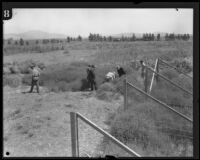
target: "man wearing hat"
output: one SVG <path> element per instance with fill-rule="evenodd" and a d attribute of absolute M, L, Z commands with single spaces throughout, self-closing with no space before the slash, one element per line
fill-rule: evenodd
<path fill-rule="evenodd" d="M 97 88 L 95 78 L 95 71 L 94 73 L 95 66 L 93 65 L 88 65 L 87 72 L 87 79 L 89 83 L 89 85 L 92 91 L 93 90 L 97 90 Z"/>
<path fill-rule="evenodd" d="M 143 60 L 140 60 L 141 68 L 141 77 L 144 78 L 145 77 L 145 73 L 146 65 Z"/>
<path fill-rule="evenodd" d="M 123 68 L 118 65 L 117 64 L 117 68 L 116 66 L 119 77 L 121 77 L 121 76 L 126 74 L 126 73 Z"/>
<path fill-rule="evenodd" d="M 39 80 L 40 72 L 38 67 L 34 64 L 31 65 L 32 73 L 32 77 L 31 88 L 29 92 L 30 94 L 32 92 L 35 85 L 36 85 L 37 93 L 39 93 Z"/>

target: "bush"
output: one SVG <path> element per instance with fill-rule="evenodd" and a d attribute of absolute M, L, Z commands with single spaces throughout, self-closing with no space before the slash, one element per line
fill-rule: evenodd
<path fill-rule="evenodd" d="M 108 83 L 105 83 L 101 85 L 100 86 L 97 91 L 97 95 L 96 93 L 97 98 L 101 99 L 102 100 L 113 100 L 111 99 L 118 97 L 116 96 L 117 92 L 116 88 L 112 83 L 106 82 Z"/>
<path fill-rule="evenodd" d="M 3 86 L 7 86 L 7 85 L 11 87 L 17 87 L 21 84 L 21 80 L 20 76 L 16 75 L 4 75 L 3 78 Z"/>
<path fill-rule="evenodd" d="M 187 105 L 192 106 L 192 98 L 191 96 L 186 98 L 184 95 L 184 92 L 180 90 L 179 89 L 175 90 L 170 89 L 170 86 L 167 90 L 167 87 L 162 87 L 156 86 L 152 89 L 152 93 L 151 94 L 156 98 L 168 104 L 183 105 Z"/>
<path fill-rule="evenodd" d="M 30 74 L 26 74 L 28 75 L 24 75 L 22 79 L 22 84 L 29 85 L 31 85 L 32 77 L 32 75 Z"/>
<path fill-rule="evenodd" d="M 41 62 L 36 65 L 38 65 L 38 69 L 39 68 L 42 70 L 46 68 L 46 67 L 44 63 Z"/>
<path fill-rule="evenodd" d="M 167 78 L 171 80 L 174 78 L 177 78 L 179 75 L 176 70 L 173 70 L 165 69 L 161 71 L 160 74 L 161 74 Z"/>
<path fill-rule="evenodd" d="M 115 118 L 111 122 L 111 134 L 121 141 L 125 143 L 131 143 L 137 145 L 143 146 L 143 150 L 151 150 L 157 153 L 159 151 L 164 155 L 174 155 L 177 151 L 171 149 L 171 144 L 175 144 L 180 137 L 177 137 L 176 134 L 181 133 L 181 130 L 187 130 L 188 132 L 192 132 L 192 125 L 189 125 L 186 121 L 164 108 L 154 103 L 150 102 L 146 102 L 144 103 L 140 103 L 139 105 L 135 105 L 125 111 L 122 111 L 116 114 Z M 167 129 L 166 128 L 170 128 L 171 130 Z M 176 137 L 175 139 L 171 138 Z"/>
<path fill-rule="evenodd" d="M 8 66 L 4 67 L 3 68 L 3 74 L 10 74 L 11 73 L 10 68 L 11 67 L 6 67 Z"/>
<path fill-rule="evenodd" d="M 14 65 L 10 67 L 10 70 L 12 74 L 16 74 L 20 73 L 20 71 L 17 65 Z"/>
<path fill-rule="evenodd" d="M 83 86 L 82 81 L 86 76 L 86 69 L 87 63 L 81 62 L 75 62 L 68 65 L 63 64 L 53 65 L 49 66 L 41 75 L 40 77 L 40 81 L 41 85 L 47 86 L 50 90 L 55 91 L 79 91 L 83 89 Z"/>
<path fill-rule="evenodd" d="M 193 69 L 192 64 L 191 66 L 190 62 L 189 62 L 184 59 L 182 59 L 178 58 L 180 59 L 175 59 L 172 63 L 173 66 L 177 66 L 175 67 L 180 71 L 184 73 L 190 73 Z"/>
<path fill-rule="evenodd" d="M 63 54 L 69 54 L 69 50 L 65 50 L 64 52 L 63 50 Z"/>

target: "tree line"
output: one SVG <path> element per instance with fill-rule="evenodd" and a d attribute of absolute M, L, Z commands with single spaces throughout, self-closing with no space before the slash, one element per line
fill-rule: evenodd
<path fill-rule="evenodd" d="M 82 37 L 80 35 L 77 37 L 69 37 L 69 36 L 65 39 L 49 39 L 35 40 L 35 44 L 41 44 L 39 43 L 43 44 L 45 44 L 52 43 L 50 44 L 59 43 L 68 42 L 68 43 L 72 41 L 82 41 Z M 7 41 L 8 46 L 9 45 L 13 44 L 22 46 L 27 45 L 29 45 L 29 40 L 25 40 L 22 38 L 21 38 L 18 40 L 13 40 L 13 38 L 9 38 Z M 5 40 L 3 42 L 5 45 Z M 33 41 L 32 39 L 31 41 Z"/>
<path fill-rule="evenodd" d="M 88 37 L 88 40 L 91 41 L 109 41 L 107 42 L 116 41 L 158 41 L 163 40 L 167 41 L 180 40 L 188 41 L 191 38 L 189 34 L 182 34 L 166 33 L 164 37 L 160 37 L 162 36 L 159 34 L 148 33 L 144 33 L 141 38 L 136 37 L 134 33 L 133 32 L 132 36 L 123 36 L 116 38 L 118 37 L 108 36 L 103 36 L 99 34 L 94 34 L 90 33 Z M 50 44 L 59 43 L 67 42 L 69 43 L 72 41 L 82 41 L 83 39 L 80 35 L 77 37 L 71 37 L 69 36 L 65 39 L 49 39 L 35 40 L 35 44 L 39 44 L 40 43 L 45 44 L 52 43 Z M 18 40 L 14 40 L 11 38 L 7 40 L 7 44 L 9 45 L 13 44 L 22 46 L 25 45 L 29 45 L 29 41 L 21 38 Z M 12 42 L 14 41 L 14 43 Z"/>
<path fill-rule="evenodd" d="M 94 34 L 90 33 L 88 39 L 90 41 L 135 41 L 136 39 L 135 33 L 134 35 L 133 33 L 131 37 L 123 36 L 121 38 L 117 38 L 112 36 L 103 36 L 99 34 Z"/>
<path fill-rule="evenodd" d="M 132 36 L 125 36 L 121 35 L 123 36 L 117 38 L 112 36 L 103 36 L 99 34 L 94 34 L 90 33 L 88 37 L 88 40 L 91 41 L 156 41 L 154 40 L 159 41 L 161 40 L 161 35 L 162 34 L 156 34 L 156 35 L 152 33 L 144 33 L 141 38 L 136 37 L 135 34 L 132 34 Z M 188 34 L 178 34 L 170 33 L 166 33 L 166 34 L 162 39 L 163 40 L 169 41 L 174 40 L 186 40 L 186 41 L 190 39 L 190 35 Z"/>

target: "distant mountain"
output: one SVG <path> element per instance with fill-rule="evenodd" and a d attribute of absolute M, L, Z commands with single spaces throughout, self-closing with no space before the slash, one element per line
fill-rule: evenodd
<path fill-rule="evenodd" d="M 4 35 L 4 39 L 12 38 L 15 39 L 21 39 L 19 38 L 26 39 L 49 39 L 58 38 L 62 39 L 67 37 L 67 35 L 62 34 L 50 33 L 41 31 L 33 30 L 35 31 L 30 31 L 18 34 L 6 34 Z"/>

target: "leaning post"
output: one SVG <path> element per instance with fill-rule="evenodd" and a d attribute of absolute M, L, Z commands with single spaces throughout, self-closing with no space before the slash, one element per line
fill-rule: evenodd
<path fill-rule="evenodd" d="M 124 82 L 124 110 L 128 109 L 127 108 L 127 79 L 125 77 Z"/>
<path fill-rule="evenodd" d="M 70 116 L 71 128 L 71 145 L 72 157 L 79 157 L 79 153 L 78 140 L 78 127 L 77 118 L 77 114 L 74 112 L 70 112 Z"/>
<path fill-rule="evenodd" d="M 157 62 L 156 72 L 159 73 L 159 59 L 158 57 Z M 159 75 L 157 73 L 155 76 L 156 81 L 157 83 L 159 79 Z"/>
<path fill-rule="evenodd" d="M 144 83 L 145 91 L 147 94 L 148 90 L 148 70 L 146 65 L 145 67 L 145 76 Z"/>

